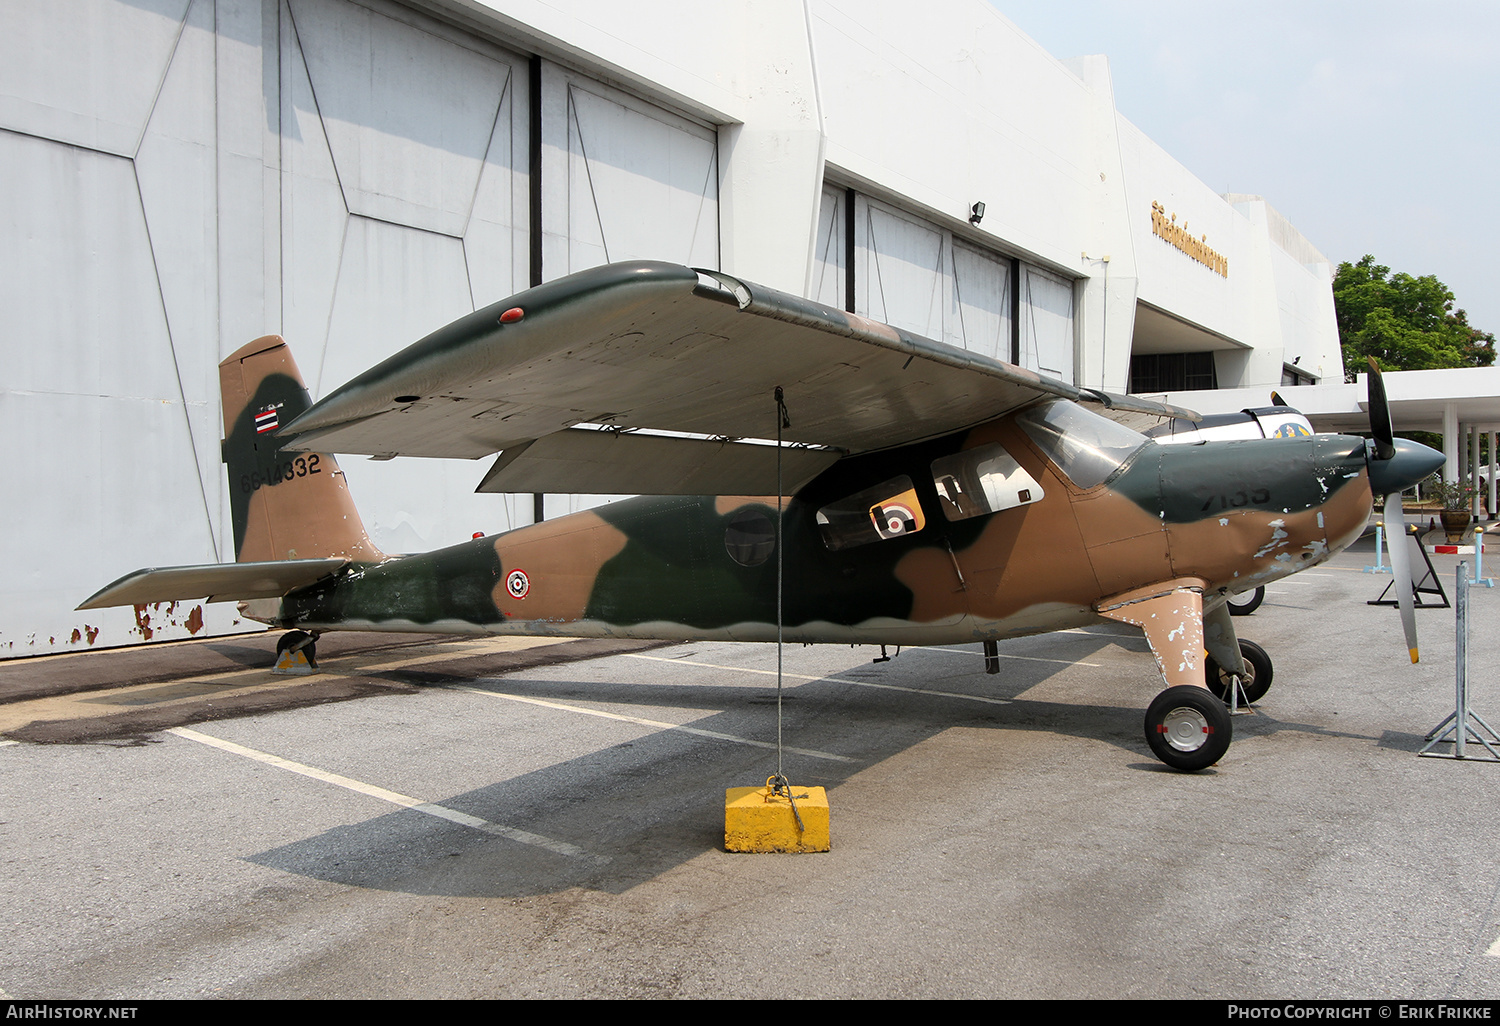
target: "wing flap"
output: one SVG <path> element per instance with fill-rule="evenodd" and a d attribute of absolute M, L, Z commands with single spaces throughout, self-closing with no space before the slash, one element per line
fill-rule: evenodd
<path fill-rule="evenodd" d="M 214 564 L 144 569 L 128 574 L 102 589 L 78 606 L 79 610 L 191 599 L 225 600 L 275 598 L 331 575 L 350 562 L 342 557 L 285 561 Z"/>
<path fill-rule="evenodd" d="M 729 440 L 689 438 L 573 428 L 504 450 L 475 491 L 674 495 L 777 494 L 776 447 Z M 838 450 L 783 447 L 781 489 L 791 495 L 843 456 Z"/>

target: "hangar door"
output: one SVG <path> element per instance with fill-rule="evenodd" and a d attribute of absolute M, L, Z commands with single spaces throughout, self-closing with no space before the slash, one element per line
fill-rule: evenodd
<path fill-rule="evenodd" d="M 1074 373 L 1073 289 L 1071 280 L 981 246 L 919 216 L 831 183 L 823 191 L 811 288 L 812 298 L 969 350 L 1072 381 Z"/>
<path fill-rule="evenodd" d="M 212 563 L 235 557 L 221 453 L 217 361 L 259 334 L 284 334 L 315 397 L 438 327 L 532 284 L 534 224 L 541 219 L 547 279 L 596 263 L 639 256 L 718 266 L 718 167 L 715 129 L 508 45 L 384 0 L 72 0 L 2 4 L 8 29 L 0 43 L 0 221 L 11 226 L 0 260 L 0 297 L 11 329 L 0 342 L 8 375 L 0 393 L 0 433 L 33 455 L 31 476 L 12 502 L 20 528 L 0 538 L 0 658 L 246 629 L 230 603 L 74 614 L 79 600 L 118 575 L 150 563 Z M 340 461 L 368 529 L 386 552 L 421 551 L 531 522 L 532 496 L 473 495 L 484 466 L 466 461 Z M 548 498 L 550 514 L 579 502 Z"/>
<path fill-rule="evenodd" d="M 602 263 L 648 257 L 714 268 L 719 266 L 717 135 L 715 129 L 547 61 L 539 61 L 380 0 L 289 0 L 280 6 L 282 332 L 293 340 L 305 365 L 311 348 L 317 360 L 304 370 L 317 396 L 444 323 L 530 286 Z M 541 274 L 536 274 L 531 231 L 541 223 Z"/>
<path fill-rule="evenodd" d="M 1074 380 L 1073 290 L 1071 281 L 1037 267 L 1022 266 L 1020 276 L 1020 313 L 1019 340 L 1021 365 L 1070 382 Z"/>
<path fill-rule="evenodd" d="M 710 127 L 546 62 L 542 68 L 542 219 L 544 238 L 543 277 L 548 280 L 601 264 L 634 259 L 663 259 L 703 268 L 719 268 L 717 131 Z"/>
<path fill-rule="evenodd" d="M 717 135 L 715 129 L 551 62 L 540 60 L 382 0 L 287 0 L 280 5 L 282 326 L 316 398 L 447 322 L 541 282 L 602 263 L 647 257 L 710 267 L 719 266 Z M 531 495 L 476 496 L 476 467 L 448 461 L 399 461 L 381 465 L 345 459 L 344 468 L 377 544 L 389 551 L 417 551 L 532 522 Z M 597 504 L 596 497 L 556 496 L 546 500 L 549 516 Z M 540 268 L 532 232 L 539 223 Z"/>

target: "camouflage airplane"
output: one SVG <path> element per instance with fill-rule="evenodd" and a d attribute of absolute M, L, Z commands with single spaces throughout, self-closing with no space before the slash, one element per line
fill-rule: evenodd
<path fill-rule="evenodd" d="M 1225 599 L 1321 562 L 1363 532 L 1375 491 L 1395 494 L 1428 474 L 1444 457 L 1412 442 L 1393 442 L 1383 396 L 1371 406 L 1378 442 L 1333 435 L 1160 446 L 1130 427 L 1194 413 L 1083 388 L 719 273 L 644 261 L 606 265 L 537 287 L 447 325 L 312 404 L 285 343 L 275 336 L 251 342 L 220 364 L 237 563 L 136 571 L 102 590 L 80 608 L 193 598 L 240 599 L 246 615 L 290 632 L 280 646 L 311 653 L 321 631 L 363 630 L 776 641 L 780 622 L 786 641 L 906 645 L 984 642 L 987 670 L 997 671 L 996 640 L 1117 620 L 1143 629 L 1167 686 L 1149 705 L 1145 729 L 1151 750 L 1171 767 L 1189 771 L 1216 763 L 1231 742 L 1231 720 L 1220 698 L 1238 675 L 1253 699 L 1271 683 L 1271 661 L 1257 645 L 1236 640 Z M 475 458 L 499 453 L 479 492 L 630 493 L 639 497 L 423 554 L 387 557 L 367 537 L 332 453 Z"/>

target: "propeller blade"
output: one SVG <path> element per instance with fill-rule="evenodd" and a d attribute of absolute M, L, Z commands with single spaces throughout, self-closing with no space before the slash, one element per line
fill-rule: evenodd
<path fill-rule="evenodd" d="M 1367 380 L 1369 413 L 1371 432 L 1375 441 L 1375 458 L 1382 461 L 1391 459 L 1395 453 L 1393 425 L 1382 377 L 1378 365 L 1373 357 L 1368 357 L 1370 370 Z"/>
<path fill-rule="evenodd" d="M 1270 395 L 1272 405 L 1278 407 L 1290 407 L 1290 404 L 1285 401 L 1279 394 L 1278 392 L 1273 390 Z"/>
<path fill-rule="evenodd" d="M 1400 491 L 1386 496 L 1384 517 L 1390 542 L 1389 548 L 1402 625 L 1412 664 L 1419 661 L 1413 601 L 1414 592 L 1409 545 Z"/>

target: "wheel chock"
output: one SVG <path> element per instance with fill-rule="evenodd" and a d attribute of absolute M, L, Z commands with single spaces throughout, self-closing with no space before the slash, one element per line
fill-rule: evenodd
<path fill-rule="evenodd" d="M 819 787 L 793 787 L 783 791 L 773 787 L 769 781 L 766 786 L 726 788 L 725 809 L 725 848 L 731 852 L 822 852 L 830 850 L 829 807 L 825 788 Z"/>
<path fill-rule="evenodd" d="M 309 661 L 304 650 L 300 649 L 293 650 L 289 649 L 280 653 L 272 672 L 276 675 L 311 675 L 318 672 L 315 664 Z"/>

